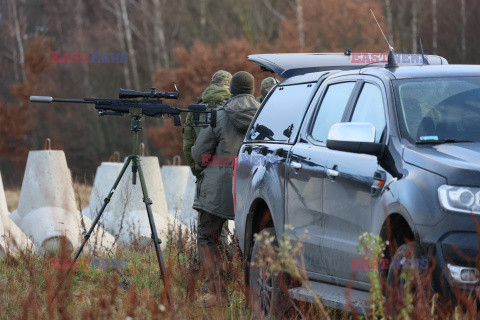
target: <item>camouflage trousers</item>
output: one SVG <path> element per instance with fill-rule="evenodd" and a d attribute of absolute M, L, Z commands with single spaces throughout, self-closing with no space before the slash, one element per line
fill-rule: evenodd
<path fill-rule="evenodd" d="M 222 218 L 204 211 L 199 211 L 199 220 L 197 230 L 197 244 L 199 252 L 199 260 L 201 268 L 206 272 L 208 291 L 218 294 L 223 294 L 226 292 L 225 283 L 225 277 L 224 262 L 222 250 L 222 230 L 227 219 Z"/>

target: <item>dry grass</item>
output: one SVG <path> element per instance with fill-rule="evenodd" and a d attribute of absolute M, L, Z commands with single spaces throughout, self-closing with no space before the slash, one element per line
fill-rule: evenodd
<path fill-rule="evenodd" d="M 227 265 L 230 276 L 227 280 L 229 306 L 222 308 L 205 309 L 192 307 L 193 302 L 202 292 L 204 274 L 200 271 L 194 271 L 194 266 L 192 250 L 193 239 L 186 235 L 178 235 L 167 240 L 170 244 L 164 255 L 172 285 L 172 293 L 175 305 L 175 310 L 168 310 L 168 304 L 162 297 L 163 285 L 159 278 L 159 270 L 154 250 L 150 248 L 144 251 L 133 248 L 123 251 L 118 251 L 115 256 L 103 258 L 128 260 L 128 268 L 110 270 L 92 269 L 90 264 L 87 269 L 79 269 L 72 271 L 70 277 L 64 282 L 66 270 L 57 270 L 52 267 L 51 257 L 64 257 L 70 259 L 71 255 L 65 252 L 51 253 L 50 257 L 37 257 L 33 255 L 10 256 L 0 261 L 0 319 L 126 319 L 130 317 L 144 319 L 228 319 L 251 318 L 251 313 L 246 306 L 243 291 L 243 273 L 241 267 L 241 260 L 235 248 Z M 56 299 L 52 301 L 53 294 L 60 283 L 64 283 Z"/>
<path fill-rule="evenodd" d="M 88 205 L 92 188 L 92 186 L 85 183 L 77 182 L 74 184 L 74 188 L 77 198 L 78 196 L 77 203 L 81 204 L 83 210 Z M 6 199 L 9 212 L 16 210 L 18 206 L 20 195 L 20 189 L 6 189 L 5 192 Z"/>
<path fill-rule="evenodd" d="M 242 258 L 238 246 L 232 245 L 224 254 L 228 295 L 228 306 L 220 308 L 200 308 L 193 305 L 194 301 L 205 292 L 205 271 L 195 269 L 195 239 L 192 234 L 186 234 L 179 230 L 170 230 L 168 239 L 161 239 L 168 243 L 164 256 L 168 274 L 171 280 L 174 309 L 170 309 L 165 297 L 163 283 L 159 279 L 159 269 L 153 247 L 143 250 L 134 247 L 124 250 L 118 250 L 114 256 L 102 256 L 108 259 L 127 259 L 127 269 L 95 269 L 91 268 L 74 270 L 65 281 L 66 270 L 59 270 L 52 267 L 51 257 L 72 258 L 73 254 L 64 251 L 53 253 L 46 257 L 24 254 L 20 256 L 10 256 L 0 261 L 0 319 L 127 319 L 131 318 L 148 319 L 251 319 L 256 317 L 246 302 Z M 455 287 L 454 294 L 458 304 L 441 304 L 430 292 L 415 294 L 414 287 L 429 287 L 431 272 L 420 274 L 414 272 L 407 275 L 410 285 L 404 288 L 389 288 L 379 273 L 371 273 L 372 294 L 371 309 L 367 319 L 472 319 L 477 316 L 480 297 L 478 293 L 464 292 Z M 307 278 L 301 265 L 296 264 L 294 256 L 303 251 L 301 247 L 286 242 L 280 244 L 278 249 L 271 251 L 269 263 L 299 279 Z M 295 304 L 298 312 L 288 317 L 307 319 L 358 319 L 358 315 L 325 308 L 318 299 L 316 304 Z M 74 187 L 79 207 L 88 206 L 91 188 L 88 184 L 76 182 Z M 20 190 L 6 190 L 9 209 L 14 210 L 18 203 Z M 383 296 L 381 287 L 397 298 L 386 300 Z M 53 294 L 60 284 L 62 289 L 56 299 L 52 300 Z M 81 259 L 93 258 L 81 255 Z"/>
<path fill-rule="evenodd" d="M 7 204 L 7 205 L 9 212 L 15 211 L 18 206 L 19 199 L 20 195 L 20 189 L 10 189 L 12 190 L 7 189 L 6 191 L 5 189 L 5 193 Z"/>
<path fill-rule="evenodd" d="M 78 209 L 82 209 L 88 206 L 90 197 L 92 190 L 92 186 L 88 184 L 84 183 L 76 182 L 78 183 L 74 183 L 74 188 L 77 198 L 77 203 L 81 204 L 81 208 Z"/>
<path fill-rule="evenodd" d="M 127 268 L 106 270 L 87 268 L 72 271 L 70 277 L 64 282 L 66 271 L 52 268 L 51 257 L 59 257 L 71 258 L 72 254 L 64 251 L 53 253 L 48 257 L 37 257 L 33 255 L 10 256 L 0 261 L 0 319 L 129 319 L 128 317 L 143 319 L 254 319 L 254 314 L 246 304 L 242 259 L 238 247 L 233 245 L 225 256 L 227 275 L 225 280 L 228 290 L 228 306 L 220 308 L 196 308 L 193 303 L 203 292 L 205 275 L 203 271 L 196 271 L 194 259 L 195 255 L 194 237 L 177 231 L 170 231 L 167 249 L 164 253 L 165 261 L 171 281 L 175 308 L 169 310 L 167 301 L 163 297 L 164 289 L 163 284 L 159 279 L 159 270 L 155 254 L 152 248 L 141 250 L 134 248 L 117 252 L 114 256 L 101 258 L 118 259 L 127 259 Z M 421 295 L 417 297 L 409 291 L 400 299 L 385 301 L 382 296 L 371 302 L 383 307 L 382 315 L 371 313 L 367 319 L 473 319 L 477 313 L 479 298 L 476 294 L 468 296 L 463 292 L 454 292 L 461 306 L 440 306 L 436 300 Z M 301 304 L 297 309 L 299 313 L 290 317 L 308 319 L 358 319 L 357 315 L 324 308 L 319 300 L 315 305 Z M 291 264 L 284 259 L 298 251 L 282 243 L 278 266 L 285 264 L 292 273 Z M 62 288 L 56 299 L 52 301 L 53 294 L 62 282 Z M 432 280 L 427 277 L 421 279 L 420 282 Z M 372 283 L 378 280 L 372 278 Z"/>

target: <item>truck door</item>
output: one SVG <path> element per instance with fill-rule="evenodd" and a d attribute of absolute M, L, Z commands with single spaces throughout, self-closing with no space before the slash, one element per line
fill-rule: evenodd
<path fill-rule="evenodd" d="M 286 231 L 288 236 L 301 242 L 304 247 L 304 258 L 306 271 L 325 274 L 326 270 L 325 258 L 331 250 L 325 247 L 327 242 L 324 237 L 327 222 L 323 213 L 323 200 L 322 196 L 328 158 L 331 152 L 326 146 L 326 139 L 330 126 L 342 120 L 355 85 L 354 81 L 331 83 L 319 92 L 313 102 L 307 119 L 301 130 L 300 137 L 292 149 L 287 168 L 286 191 L 286 223 L 292 227 Z"/>
<path fill-rule="evenodd" d="M 337 258 L 330 260 L 328 268 L 333 276 L 342 279 L 345 284 L 355 272 L 357 281 L 368 282 L 367 274 L 369 270 L 352 268 L 352 258 L 360 256 L 357 252 L 360 234 L 364 232 L 370 232 L 372 215 L 372 202 L 375 196 L 371 191 L 375 181 L 374 176 L 379 167 L 375 156 L 331 150 L 327 165 L 327 172 L 323 192 L 323 208 L 325 216 L 325 236 L 331 243 L 330 254 Z M 375 142 L 380 142 L 386 134 L 386 128 L 385 105 L 386 97 L 383 92 L 383 86 L 374 83 L 360 81 L 360 92 L 356 101 L 344 120 L 354 122 L 370 122 L 375 126 L 376 130 Z"/>

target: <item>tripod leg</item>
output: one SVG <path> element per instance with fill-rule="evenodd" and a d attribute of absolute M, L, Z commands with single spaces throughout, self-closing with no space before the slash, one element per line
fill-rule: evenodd
<path fill-rule="evenodd" d="M 151 208 L 152 201 L 149 197 L 143 173 L 141 166 L 139 157 L 135 157 L 133 160 L 133 164 L 137 163 L 138 173 L 140 180 L 145 203 L 152 235 L 153 240 L 162 278 L 164 282 L 164 289 L 167 294 L 167 299 L 170 306 L 173 310 L 174 306 L 173 300 L 171 295 L 170 284 L 169 279 L 166 274 L 166 270 L 161 249 L 160 245 L 161 241 L 158 236 Z"/>
<path fill-rule="evenodd" d="M 62 286 L 64 281 L 68 276 L 73 266 L 78 258 L 91 235 L 98 222 L 104 211 L 107 205 L 110 201 L 113 194 L 132 159 L 132 157 L 128 157 L 123 166 L 121 171 L 118 176 L 114 184 L 106 198 L 105 197 L 104 202 L 101 208 L 88 231 L 84 236 L 84 239 L 74 258 L 71 262 L 64 279 L 60 284 L 55 293 L 52 300 L 54 300 Z"/>

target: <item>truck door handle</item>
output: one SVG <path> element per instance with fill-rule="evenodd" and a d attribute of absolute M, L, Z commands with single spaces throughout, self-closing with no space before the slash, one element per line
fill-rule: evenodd
<path fill-rule="evenodd" d="M 336 170 L 332 169 L 328 169 L 327 168 L 326 173 L 330 178 L 334 178 L 338 176 L 339 174 L 340 173 Z"/>
<path fill-rule="evenodd" d="M 302 168 L 302 164 L 298 162 L 293 161 L 290 163 L 290 167 L 297 170 Z"/>

